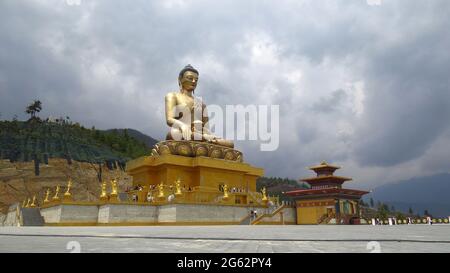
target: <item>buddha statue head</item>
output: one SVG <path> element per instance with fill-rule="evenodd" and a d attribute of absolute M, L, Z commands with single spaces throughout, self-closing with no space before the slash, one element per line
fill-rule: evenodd
<path fill-rule="evenodd" d="M 193 67 L 189 64 L 183 68 L 180 72 L 179 74 L 178 81 L 180 88 L 187 91 L 192 92 L 194 91 L 197 85 L 199 74 L 199 72 Z"/>

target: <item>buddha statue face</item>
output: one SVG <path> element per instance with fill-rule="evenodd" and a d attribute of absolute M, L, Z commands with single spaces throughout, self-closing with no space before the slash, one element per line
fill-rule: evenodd
<path fill-rule="evenodd" d="M 194 91 L 197 85 L 198 79 L 198 74 L 192 71 L 186 71 L 180 79 L 179 81 L 181 86 L 183 90 L 190 91 Z"/>

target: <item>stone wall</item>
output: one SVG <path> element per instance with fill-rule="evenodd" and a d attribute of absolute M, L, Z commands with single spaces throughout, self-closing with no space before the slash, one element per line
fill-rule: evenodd
<path fill-rule="evenodd" d="M 3 224 L 5 226 L 16 226 L 21 223 L 20 215 L 20 211 L 18 215 L 17 211 L 17 207 L 19 204 L 17 203 L 12 205 L 11 205 L 8 210 L 4 221 Z"/>
<path fill-rule="evenodd" d="M 177 212 L 176 206 L 172 205 L 167 205 L 163 206 L 160 206 L 159 209 L 158 218 L 158 222 L 163 223 L 171 223 L 176 222 L 176 218 Z"/>
<path fill-rule="evenodd" d="M 5 214 L 1 214 L 0 212 L 0 226 L 3 226 L 4 224 L 5 218 L 6 220 L 6 215 Z"/>
<path fill-rule="evenodd" d="M 108 204 L 100 206 L 98 214 L 98 223 L 101 224 L 140 224 L 150 224 L 158 222 L 158 206 L 123 204 Z"/>
<path fill-rule="evenodd" d="M 48 208 L 41 209 L 41 214 L 44 218 L 46 224 L 55 224 L 68 225 L 72 224 L 83 225 L 93 225 L 97 224 L 98 219 L 99 215 L 99 209 L 97 205 L 60 205 Z"/>
<path fill-rule="evenodd" d="M 296 222 L 296 208 L 287 207 L 282 209 L 283 216 L 283 220 L 285 224 L 295 224 Z M 273 224 L 282 223 L 281 215 L 282 214 L 278 213 L 272 217 L 265 217 L 261 220 L 260 224 Z M 265 213 L 270 213 L 270 210 Z"/>
<path fill-rule="evenodd" d="M 168 205 L 175 208 L 176 216 L 176 222 L 185 223 L 220 223 L 237 224 L 245 217 L 250 213 L 250 208 L 246 207 L 233 206 L 219 205 L 199 205 L 179 204 L 174 205 Z"/>
<path fill-rule="evenodd" d="M 46 223 L 59 223 L 61 218 L 61 207 L 59 206 L 54 206 L 56 207 L 44 208 L 46 209 L 41 209 L 41 215 L 43 216 Z"/>
<path fill-rule="evenodd" d="M 169 204 L 160 206 L 140 204 L 105 204 L 100 206 L 93 204 L 73 205 L 75 204 L 63 204 L 55 206 L 41 209 L 41 213 L 47 225 L 132 225 L 174 224 L 218 224 L 238 224 L 248 215 L 253 208 L 242 206 L 216 205 Z M 291 221 L 290 210 L 285 217 L 287 222 Z M 277 219 L 269 219 L 268 222 L 277 221 Z"/>

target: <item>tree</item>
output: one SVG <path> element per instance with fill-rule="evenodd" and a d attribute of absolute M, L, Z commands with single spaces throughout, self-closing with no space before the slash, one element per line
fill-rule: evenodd
<path fill-rule="evenodd" d="M 408 212 L 409 215 L 413 215 L 414 213 L 412 208 L 410 206 Z"/>
<path fill-rule="evenodd" d="M 374 206 L 374 202 L 373 198 L 370 198 L 370 207 L 373 208 Z"/>
<path fill-rule="evenodd" d="M 40 100 L 35 100 L 28 106 L 27 107 L 25 112 L 31 115 L 30 119 L 32 119 L 36 118 L 36 113 L 39 113 L 42 109 L 42 104 Z"/>
<path fill-rule="evenodd" d="M 388 206 L 384 204 L 381 204 L 378 208 L 377 214 L 376 214 L 378 219 L 379 218 L 383 220 L 386 220 L 388 216 L 389 212 L 387 209 L 388 209 Z"/>

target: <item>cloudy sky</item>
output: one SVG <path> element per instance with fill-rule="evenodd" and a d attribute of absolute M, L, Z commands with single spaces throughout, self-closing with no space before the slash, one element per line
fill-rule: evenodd
<path fill-rule="evenodd" d="M 0 0 L 0 119 L 11 119 L 15 114 L 25 120 L 24 107 L 34 99 L 41 99 L 44 107 L 41 117 L 67 115 L 89 127 L 94 125 L 98 128 L 134 128 L 161 140 L 167 132 L 164 116 L 163 96 L 168 92 L 178 90 L 177 73 L 188 63 L 200 70 L 200 80 L 196 93 L 209 104 L 280 105 L 280 147 L 274 152 L 261 152 L 257 141 L 240 141 L 236 146 L 245 153 L 246 161 L 265 168 L 267 176 L 278 176 L 294 178 L 310 176 L 307 167 L 325 160 L 344 167 L 338 174 L 353 177 L 359 188 L 371 188 L 391 181 L 449 171 L 450 161 L 450 34 L 450 0 L 320 0 L 250 1 L 167 0 L 161 1 L 139 0 L 127 1 L 97 0 Z"/>

